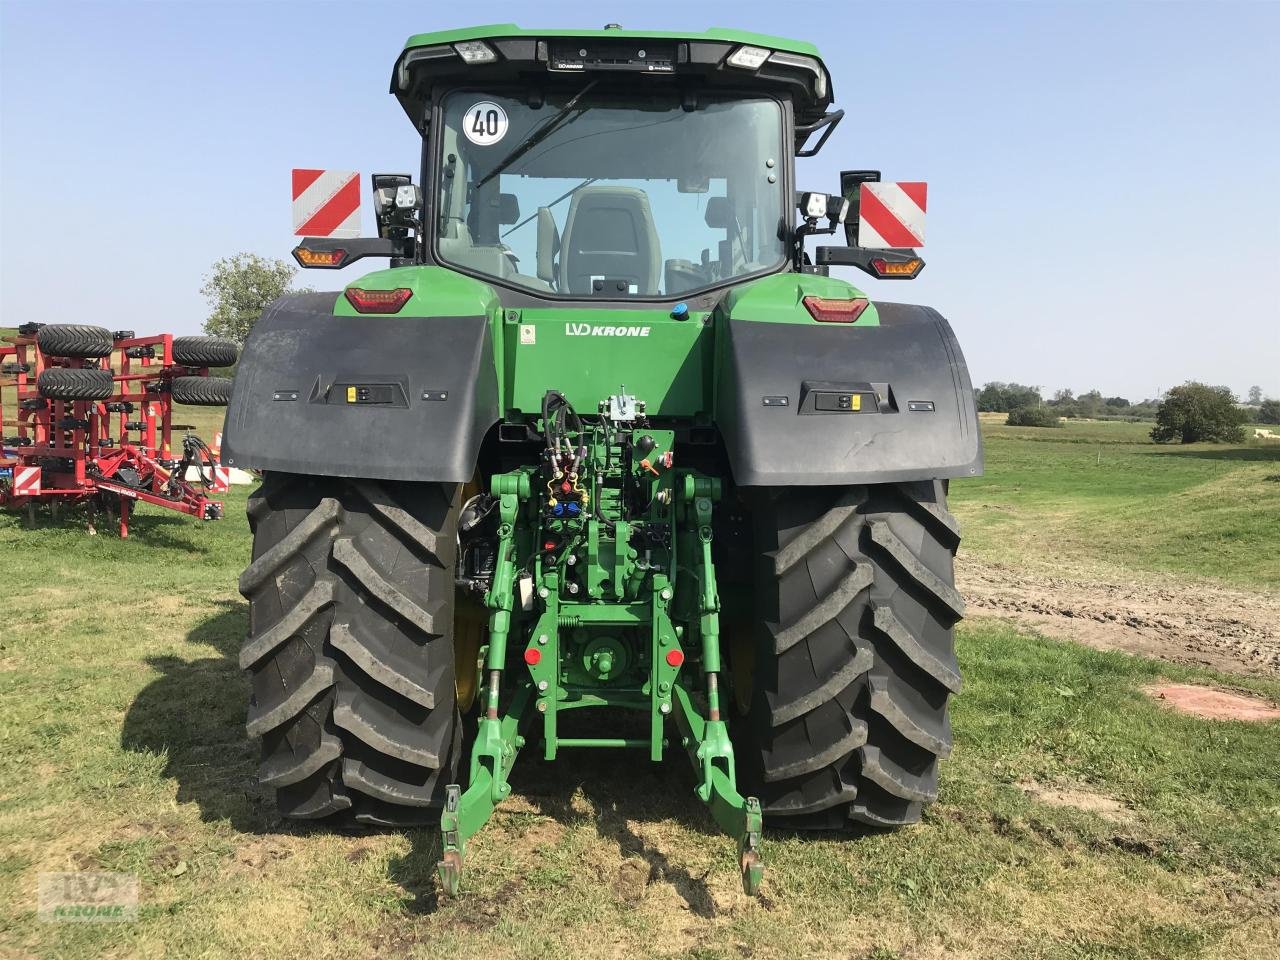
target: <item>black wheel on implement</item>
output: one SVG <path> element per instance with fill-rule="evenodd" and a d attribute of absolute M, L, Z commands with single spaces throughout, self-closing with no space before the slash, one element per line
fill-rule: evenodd
<path fill-rule="evenodd" d="M 200 406 L 225 406 L 230 402 L 233 382 L 230 378 L 190 376 L 173 377 L 171 385 L 172 398 L 177 402 Z"/>
<path fill-rule="evenodd" d="M 734 724 L 737 760 L 745 791 L 758 792 L 766 817 L 776 826 L 804 829 L 832 829 L 861 824 L 888 828 L 918 821 L 923 805 L 937 797 L 938 761 L 948 755 L 952 744 L 947 702 L 960 684 L 952 632 L 964 605 L 954 586 L 953 560 L 959 540 L 958 527 L 946 507 L 943 481 L 841 488 L 791 488 L 767 492 L 755 506 L 755 547 L 760 560 L 755 582 L 757 613 L 749 713 Z"/>
<path fill-rule="evenodd" d="M 41 351 L 48 356 L 74 358 L 99 358 L 108 356 L 113 348 L 112 332 L 105 328 L 90 325 L 68 324 L 47 324 L 37 331 L 37 343 Z"/>
<path fill-rule="evenodd" d="M 41 372 L 37 380 L 37 390 L 41 396 L 49 399 L 95 401 L 108 399 L 114 393 L 114 382 L 110 370 L 49 368 Z"/>
<path fill-rule="evenodd" d="M 269 473 L 247 506 L 254 537 L 253 561 L 240 579 L 240 590 L 250 601 L 251 630 L 239 656 L 253 683 L 246 730 L 262 739 L 261 782 L 275 789 L 280 814 L 293 819 L 326 819 L 337 824 L 404 825 L 438 823 L 445 785 L 456 781 L 461 729 L 456 706 L 452 631 L 458 495 L 453 485 L 352 480 Z"/>
<path fill-rule="evenodd" d="M 195 367 L 225 367 L 234 365 L 238 357 L 238 347 L 234 342 L 211 336 L 185 336 L 174 338 L 172 342 L 172 355 L 176 364 Z"/>

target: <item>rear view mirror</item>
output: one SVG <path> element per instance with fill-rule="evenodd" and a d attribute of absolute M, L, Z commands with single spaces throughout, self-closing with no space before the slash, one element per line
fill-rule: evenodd
<path fill-rule="evenodd" d="M 847 215 L 844 223 L 847 246 L 858 246 L 857 232 L 859 219 L 859 201 L 861 184 L 868 182 L 879 182 L 881 178 L 880 171 L 861 170 L 863 171 L 842 171 L 840 175 L 841 179 L 841 193 L 849 204 Z"/>

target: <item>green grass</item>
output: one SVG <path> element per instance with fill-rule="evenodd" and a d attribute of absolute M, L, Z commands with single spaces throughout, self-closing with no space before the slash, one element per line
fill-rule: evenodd
<path fill-rule="evenodd" d="M 1244 586 L 1280 587 L 1280 443 L 1242 445 L 1157 445 L 1147 438 L 1148 425 L 1117 422 L 1069 423 L 1062 429 L 1013 428 L 984 422 L 986 476 L 952 484 L 952 506 L 964 525 L 965 550 L 981 558 L 1007 563 L 1117 563 L 1129 570 L 1172 573 Z"/>
<path fill-rule="evenodd" d="M 248 616 L 233 586 L 249 552 L 243 488 L 234 488 L 224 521 L 206 525 L 149 507 L 138 511 L 129 540 L 87 535 L 75 517 L 28 532 L 15 517 L 0 515 L 7 601 L 0 647 L 0 955 L 58 958 L 135 957 L 634 957 L 1045 958 L 1051 960 L 1280 956 L 1280 791 L 1278 726 L 1203 721 L 1169 712 L 1141 692 L 1158 677 L 1228 684 L 1280 700 L 1280 681 L 1229 677 L 1046 640 L 987 619 L 966 622 L 957 639 L 967 687 L 954 704 L 955 754 L 944 766 L 942 796 L 915 829 L 850 837 L 767 834 L 765 894 L 755 902 L 739 894 L 732 843 L 712 829 L 682 762 L 643 766 L 613 754 L 568 758 L 554 765 L 522 758 L 515 775 L 516 794 L 470 846 L 463 898 L 439 898 L 433 875 L 439 844 L 430 831 L 343 835 L 284 827 L 254 779 L 255 748 L 242 734 L 247 685 L 234 659 Z M 1097 459 L 1094 446 L 1018 437 L 988 429 L 989 476 L 953 489 L 960 509 L 988 550 L 1000 549 L 998 529 L 973 515 L 981 510 L 1014 509 L 1019 523 L 1066 508 L 1104 523 L 1108 489 L 1076 455 Z M 1170 538 L 1198 526 L 1194 514 L 1166 508 L 1205 484 L 1227 485 L 1232 503 L 1244 500 L 1253 461 L 1176 456 L 1134 442 L 1103 450 L 1154 501 Z M 36 875 L 56 870 L 119 870 L 140 876 L 143 908 L 136 924 L 44 924 L 34 919 Z M 1024 787 L 1030 784 L 1106 801 L 1112 812 L 1038 801 Z M 1076 543 L 1081 559 L 1120 563 L 1109 539 L 1103 552 Z M 1138 570 L 1166 569 L 1137 549 Z M 1256 561 L 1252 576 L 1265 581 L 1268 565 Z"/>

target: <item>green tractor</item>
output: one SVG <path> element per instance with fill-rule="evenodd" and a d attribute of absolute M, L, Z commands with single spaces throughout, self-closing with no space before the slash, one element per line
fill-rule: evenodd
<path fill-rule="evenodd" d="M 504 25 L 412 36 L 394 65 L 391 88 L 423 141 L 420 176 L 373 175 L 378 237 L 305 239 L 293 253 L 303 266 L 339 268 L 366 256 L 390 261 L 339 292 L 288 295 L 267 308 L 245 346 L 226 420 L 223 462 L 266 473 L 248 508 L 255 545 L 239 587 L 251 604 L 251 629 L 239 659 L 253 680 L 247 732 L 262 739 L 261 781 L 274 789 L 281 815 L 341 825 L 440 825 L 442 887 L 456 894 L 467 844 L 511 791 L 510 774 L 522 750 L 552 759 L 586 749 L 628 749 L 653 762 L 683 752 L 712 819 L 738 842 L 744 890 L 759 889 L 763 825 L 804 830 L 911 824 L 938 791 L 938 762 L 952 748 L 947 699 L 961 687 L 952 636 L 963 607 L 952 576 L 959 531 L 945 504 L 948 479 L 981 473 L 980 437 L 970 379 L 949 323 L 930 308 L 875 301 L 828 270 L 852 265 L 877 278 L 910 279 L 924 262 L 869 219 L 878 172 L 847 171 L 835 193 L 797 193 L 793 158 L 814 155 L 838 123 L 829 74 L 813 45 L 727 29 L 694 34 L 625 31 L 535 31 Z M 839 238 L 806 252 L 806 236 Z"/>

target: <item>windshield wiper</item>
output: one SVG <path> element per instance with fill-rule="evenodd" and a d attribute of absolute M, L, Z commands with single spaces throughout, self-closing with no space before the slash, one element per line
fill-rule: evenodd
<path fill-rule="evenodd" d="M 496 177 L 553 133 L 577 119 L 577 117 L 566 119 L 575 108 L 582 97 L 594 87 L 599 80 L 592 80 L 577 93 L 552 117 L 505 157 L 487 174 L 474 185 L 473 189 L 478 189 Z"/>

